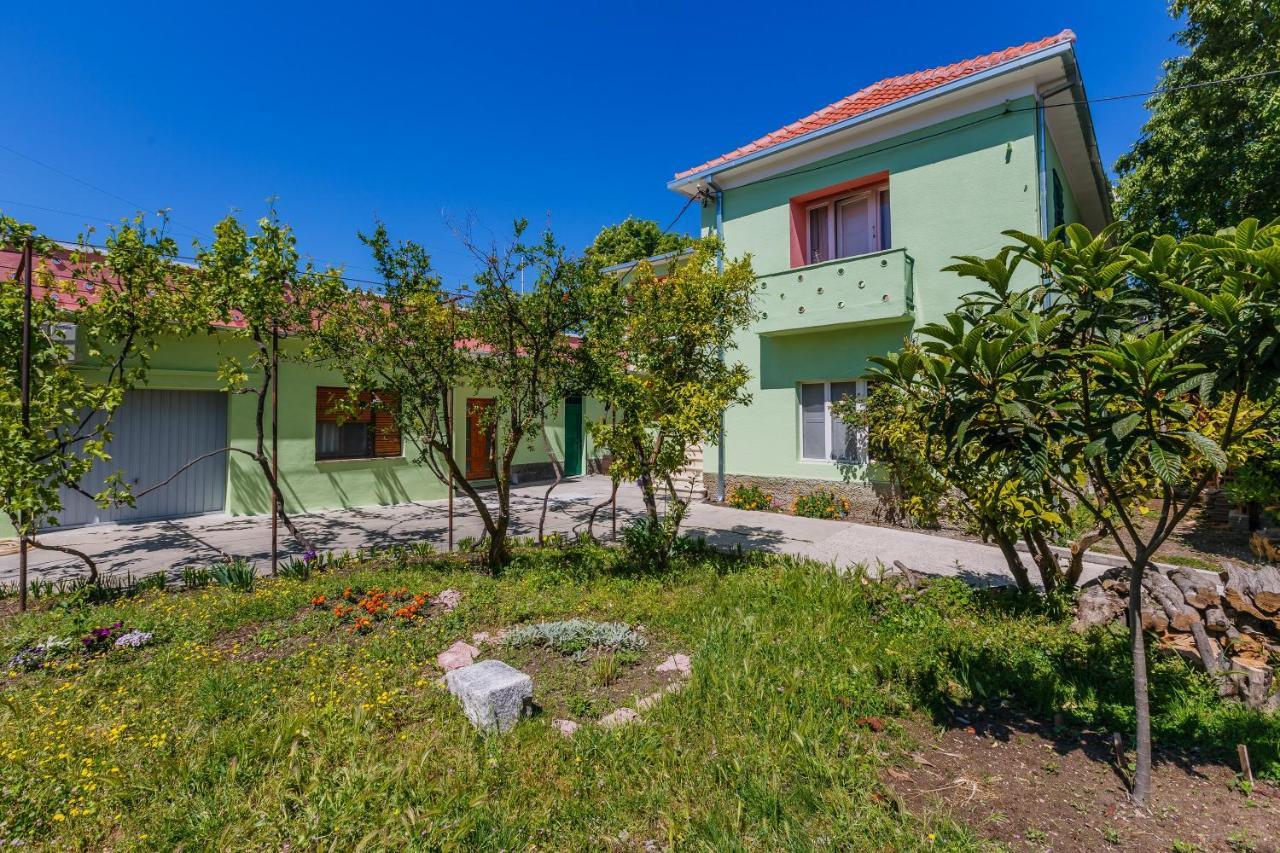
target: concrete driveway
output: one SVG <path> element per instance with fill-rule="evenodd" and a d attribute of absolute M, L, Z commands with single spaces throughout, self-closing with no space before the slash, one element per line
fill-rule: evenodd
<path fill-rule="evenodd" d="M 707 504 L 695 504 L 684 529 L 721 548 L 751 548 L 808 557 L 844 567 L 862 563 L 872 567 L 900 560 L 919 572 L 955 576 L 980 585 L 1012 583 L 1002 555 L 995 547 L 915 531 L 741 510 Z M 207 516 L 127 525 L 105 525 L 48 533 L 42 539 L 86 551 L 97 561 L 102 574 L 131 574 L 136 577 L 163 570 L 174 573 L 189 565 L 207 565 L 234 555 L 256 561 L 264 568 L 269 556 L 270 534 L 268 517 Z M 295 520 L 322 552 L 425 542 L 443 550 L 447 541 L 447 502 L 435 501 L 301 515 Z M 610 483 L 606 477 L 588 476 L 564 481 L 553 493 L 546 529 L 572 535 L 584 529 L 592 505 L 607 499 Z M 535 536 L 545 484 L 513 489 L 513 536 Z M 50 580 L 83 575 L 83 564 L 59 552 L 31 551 L 30 577 Z M 455 540 L 482 535 L 482 525 L 468 499 L 455 499 Z M 643 512 L 640 490 L 632 483 L 618 490 L 618 529 Z M 0 583 L 17 582 L 17 554 L 7 553 L 0 558 Z M 597 516 L 596 536 L 608 538 L 612 522 L 608 507 Z M 1106 564 L 1086 564 L 1086 579 L 1106 569 Z M 282 526 L 281 543 L 285 550 L 293 546 Z"/>

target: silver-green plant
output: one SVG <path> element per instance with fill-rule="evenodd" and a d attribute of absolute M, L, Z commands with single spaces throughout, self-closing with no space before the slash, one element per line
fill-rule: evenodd
<path fill-rule="evenodd" d="M 623 623 L 603 623 L 576 618 L 570 620 L 538 623 L 515 628 L 505 638 L 506 644 L 516 648 L 531 646 L 544 646 L 552 648 L 563 654 L 572 654 L 592 649 L 639 651 L 647 647 L 647 638 Z"/>

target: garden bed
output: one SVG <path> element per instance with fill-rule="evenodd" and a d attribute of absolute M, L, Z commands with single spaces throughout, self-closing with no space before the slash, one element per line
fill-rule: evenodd
<path fill-rule="evenodd" d="M 1265 781 L 1246 786 L 1233 769 L 1195 749 L 1157 749 L 1151 810 L 1138 810 L 1129 802 L 1125 780 L 1129 769 L 1118 765 L 1109 734 L 1055 726 L 1003 710 L 992 712 L 971 708 L 960 710 L 940 731 L 920 721 L 907 726 L 919 744 L 897 766 L 886 768 L 883 778 L 910 810 L 945 815 L 974 827 L 982 836 L 1020 850 L 1094 850 L 1108 848 L 1145 853 L 1166 853 L 1171 850 L 1204 851 L 1275 851 L 1280 843 L 1280 787 Z"/>
<path fill-rule="evenodd" d="M 49 636 L 81 636 L 92 626 L 121 624 L 154 635 L 149 645 L 72 658 L 74 665 L 5 675 L 0 717 L 0 841 L 97 848 L 226 848 L 339 847 L 647 849 L 677 847 L 779 849 L 823 842 L 834 848 L 976 849 L 992 836 L 983 814 L 941 811 L 903 790 L 900 809 L 891 772 L 914 772 L 899 759 L 922 749 L 916 720 L 981 696 L 1000 696 L 1037 710 L 1064 709 L 1071 725 L 1127 727 L 1128 663 L 1124 640 L 1101 631 L 1084 639 L 1018 596 L 984 594 L 946 580 L 909 591 L 783 556 L 682 555 L 664 574 L 648 574 L 621 550 L 574 545 L 562 549 L 521 550 L 505 574 L 493 579 L 449 558 L 355 560 L 305 578 L 260 579 L 249 591 L 217 586 L 180 592 L 153 589 L 99 606 L 64 601 L 5 620 L 2 655 Z M 606 647 L 553 649 L 476 642 L 483 653 L 528 671 L 542 712 L 501 737 L 477 733 L 441 681 L 438 655 L 458 641 L 569 618 L 629 627 L 648 642 L 615 647 L 616 678 L 602 678 Z M 1216 701 L 1206 680 L 1173 655 L 1154 661 L 1156 742 L 1201 745 L 1204 771 L 1213 783 L 1231 778 L 1234 744 L 1250 742 L 1259 774 L 1280 777 L 1280 722 Z M 660 692 L 635 724 L 611 729 L 589 723 Z M 454 607 L 424 607 L 407 619 L 394 613 L 420 595 L 441 598 L 447 589 Z M 659 673 L 656 665 L 679 651 L 693 659 L 691 675 Z M 1184 781 L 1170 765 L 1159 765 L 1155 802 Z M 1221 809 L 1217 835 L 1226 838 L 1242 824 Z M 1154 822 L 1148 832 L 1172 842 L 1179 828 Z M 404 590 L 384 613 L 369 597 Z M 557 718 L 583 723 L 573 737 L 562 737 Z M 371 609 L 384 614 L 364 630 L 354 620 Z M 338 600 L 357 608 L 335 614 Z"/>

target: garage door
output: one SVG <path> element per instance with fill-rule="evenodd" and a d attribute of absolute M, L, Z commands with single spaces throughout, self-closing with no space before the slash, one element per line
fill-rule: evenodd
<path fill-rule="evenodd" d="M 111 461 L 97 464 L 81 484 L 91 495 L 101 489 L 106 477 L 118 470 L 136 492 L 163 481 L 184 464 L 205 453 L 227 446 L 227 393 L 199 391 L 132 390 L 128 392 L 111 425 L 112 441 L 106 446 Z M 127 522 L 219 512 L 226 508 L 227 454 L 221 452 L 189 468 L 170 483 L 138 500 L 134 506 L 100 508 L 83 495 L 65 488 L 62 493 L 61 527 L 108 522 Z"/>

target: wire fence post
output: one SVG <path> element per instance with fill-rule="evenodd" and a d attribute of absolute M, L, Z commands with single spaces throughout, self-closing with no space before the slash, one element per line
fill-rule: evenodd
<path fill-rule="evenodd" d="M 612 529 L 611 534 L 611 539 L 616 542 L 617 538 L 617 485 L 615 479 L 611 491 L 611 525 Z M 616 437 L 616 409 L 611 411 L 611 417 L 614 436 Z M 612 472 L 610 472 L 612 480 L 613 478 Z M 611 460 L 610 469 L 613 463 Z"/>
<path fill-rule="evenodd" d="M 33 296 L 33 243 L 29 237 L 24 244 L 22 263 L 24 295 L 23 302 L 20 378 L 21 421 L 24 437 L 30 434 L 31 358 L 31 320 Z M 26 611 L 28 607 L 28 552 L 27 529 L 30 521 L 23 512 L 19 517 L 19 610 Z"/>
<path fill-rule="evenodd" d="M 448 552 L 452 553 L 454 546 L 454 500 L 455 488 L 453 467 L 454 463 L 455 447 L 453 426 L 455 414 L 454 409 L 454 387 L 449 387 L 446 391 L 446 405 L 447 409 L 445 421 L 449 458 L 446 464 L 449 472 L 448 483 L 448 537 L 447 544 Z M 450 300 L 450 347 L 456 347 L 456 331 L 455 327 L 456 309 L 456 300 Z"/>
<path fill-rule="evenodd" d="M 279 340 L 278 327 L 273 324 L 271 343 L 271 403 L 272 413 L 271 417 L 272 433 L 271 449 L 272 459 L 272 477 L 277 490 L 273 490 L 272 501 L 271 534 L 271 573 L 273 577 L 278 576 L 278 527 L 280 506 L 279 487 L 278 443 L 278 393 L 279 375 L 278 344 Z"/>

